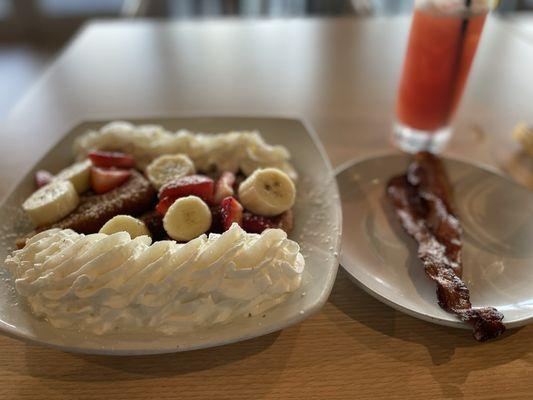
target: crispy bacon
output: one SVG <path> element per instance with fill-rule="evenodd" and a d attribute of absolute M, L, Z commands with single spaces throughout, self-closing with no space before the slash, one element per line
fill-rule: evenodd
<path fill-rule="evenodd" d="M 416 153 L 413 161 L 409 166 L 406 174 L 393 177 L 387 185 L 387 194 L 405 231 L 418 242 L 418 256 L 424 266 L 426 274 L 436 283 L 438 303 L 445 311 L 456 314 L 460 319 L 472 325 L 474 338 L 479 341 L 484 341 L 498 336 L 506 330 L 502 322 L 503 315 L 492 307 L 480 308 L 472 308 L 469 291 L 462 280 L 461 239 L 462 232 L 460 223 L 453 209 L 452 198 L 452 189 L 443 166 L 437 157 L 427 152 Z"/>

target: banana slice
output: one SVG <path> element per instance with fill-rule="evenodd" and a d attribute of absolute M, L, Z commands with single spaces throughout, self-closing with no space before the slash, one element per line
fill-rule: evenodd
<path fill-rule="evenodd" d="M 145 224 L 140 220 L 129 215 L 117 215 L 106 222 L 98 232 L 110 235 L 119 232 L 124 231 L 130 234 L 131 239 L 144 235 L 150 236 L 150 233 Z"/>
<path fill-rule="evenodd" d="M 194 164 L 189 157 L 183 154 L 175 154 L 173 155 L 163 155 L 153 160 L 146 168 L 146 174 L 151 183 L 158 189 L 166 183 L 175 179 L 188 175 L 195 174 L 195 169 Z"/>
<path fill-rule="evenodd" d="M 211 213 L 209 208 L 203 200 L 196 196 L 188 196 L 177 199 L 170 207 L 163 218 L 163 225 L 165 230 L 170 237 L 178 241 L 188 241 L 193 239 L 208 231 L 211 225 L 212 219 Z"/>
<path fill-rule="evenodd" d="M 296 195 L 296 191 L 294 183 L 286 173 L 276 168 L 267 168 L 263 169 L 259 169 L 252 173 L 239 187 L 238 193 L 240 201 L 245 208 L 255 214 L 266 216 L 273 216 L 278 215 L 290 209 L 294 204 Z"/>
<path fill-rule="evenodd" d="M 34 192 L 22 205 L 23 210 L 25 211 L 33 223 L 38 227 L 50 224 L 58 221 L 73 211 L 77 206 L 79 202 L 79 197 L 72 183 L 67 180 L 53 180 L 53 181 Z"/>
<path fill-rule="evenodd" d="M 86 158 L 86 160 L 74 163 L 74 164 L 60 171 L 55 177 L 55 179 L 66 180 L 70 181 L 72 183 L 78 194 L 80 194 L 86 191 L 90 188 L 90 173 L 92 164 L 90 160 Z"/>

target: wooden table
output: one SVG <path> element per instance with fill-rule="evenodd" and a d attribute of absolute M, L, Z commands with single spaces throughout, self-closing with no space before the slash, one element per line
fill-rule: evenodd
<path fill-rule="evenodd" d="M 0 194 L 4 197 L 26 169 L 72 126 L 85 119 L 188 115 L 287 115 L 304 117 L 316 128 L 334 164 L 387 150 L 396 86 L 408 30 L 408 18 L 380 19 L 353 19 L 177 22 L 163 23 L 138 21 L 90 24 L 79 34 L 3 124 L 0 151 Z M 230 399 L 267 398 L 339 399 L 344 398 L 524 398 L 533 398 L 533 326 L 508 332 L 502 339 L 480 345 L 465 331 L 437 326 L 409 317 L 380 303 L 352 284 L 341 268 L 330 299 L 319 313 L 297 326 L 263 337 L 215 349 L 159 356 L 122 358 L 76 355 L 27 345 L 12 339 L 0 337 L 0 398 L 63 399 L 225 398 Z M 510 131 L 519 118 L 533 122 L 533 79 L 533 44 L 517 34 L 508 23 L 492 19 L 486 28 L 465 97 L 456 120 L 456 132 L 447 153 L 502 168 L 521 161 L 516 144 L 510 139 Z"/>

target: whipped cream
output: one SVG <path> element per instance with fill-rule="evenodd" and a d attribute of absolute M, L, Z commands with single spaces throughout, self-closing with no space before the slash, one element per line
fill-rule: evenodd
<path fill-rule="evenodd" d="M 143 169 L 155 158 L 161 155 L 182 153 L 190 157 L 198 170 L 206 172 L 215 167 L 219 170 L 236 172 L 240 169 L 244 174 L 249 175 L 258 168 L 274 167 L 284 170 L 294 181 L 297 177 L 296 171 L 289 162 L 290 154 L 286 148 L 278 145 L 274 146 L 267 144 L 259 133 L 246 131 L 214 134 L 193 133 L 186 130 L 171 132 L 157 125 L 140 125 L 136 126 L 130 123 L 121 121 L 116 121 L 103 126 L 99 131 L 89 131 L 77 139 L 73 149 L 78 159 L 84 159 L 89 151 L 96 149 L 122 151 L 133 155 L 139 167 Z"/>
<path fill-rule="evenodd" d="M 28 240 L 24 248 L 15 251 L 5 261 L 14 276 L 16 291 L 26 298 L 34 313 L 45 318 L 55 327 L 82 330 L 103 334 L 117 330 L 151 329 L 168 334 L 191 331 L 198 328 L 231 321 L 239 317 L 258 314 L 282 302 L 300 286 L 305 263 L 297 243 L 288 239 L 284 231 L 277 229 L 266 230 L 261 235 L 246 233 L 236 224 L 222 234 L 203 235 L 185 244 L 179 244 L 173 241 L 159 241 L 152 244 L 148 235 L 131 239 L 127 232 L 120 232 L 110 235 L 100 233 L 87 235 L 79 234 L 71 230 L 51 229 L 37 234 Z"/>

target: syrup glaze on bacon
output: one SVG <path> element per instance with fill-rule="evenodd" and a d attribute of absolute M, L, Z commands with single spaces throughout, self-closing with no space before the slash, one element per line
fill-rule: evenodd
<path fill-rule="evenodd" d="M 460 319 L 472 325 L 474 338 L 480 342 L 499 336 L 506 330 L 502 322 L 503 315 L 492 307 L 472 308 L 469 291 L 462 280 L 461 239 L 462 229 L 459 221 L 454 212 L 452 204 L 452 190 L 443 165 L 437 157 L 427 152 L 421 152 L 416 154 L 406 173 L 392 178 L 387 185 L 387 194 L 404 229 L 418 244 L 418 256 L 424 266 L 426 274 L 436 283 L 438 303 L 445 311 L 456 314 Z"/>

